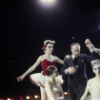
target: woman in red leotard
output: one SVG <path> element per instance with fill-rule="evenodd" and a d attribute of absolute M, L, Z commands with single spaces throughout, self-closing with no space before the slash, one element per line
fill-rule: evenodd
<path fill-rule="evenodd" d="M 42 72 L 41 73 L 37 73 L 29 75 L 29 77 L 32 82 L 33 83 L 34 83 L 38 86 L 40 86 L 41 96 L 41 100 L 46 100 L 45 89 L 44 87 L 46 78 L 47 77 L 46 74 L 46 68 L 50 65 L 55 65 L 56 63 L 63 64 L 64 63 L 63 60 L 60 59 L 56 56 L 52 55 L 53 49 L 54 49 L 54 45 L 55 41 L 50 40 L 46 40 L 45 42 L 44 40 L 44 45 L 42 49 L 43 51 L 44 49 L 44 54 L 38 57 L 37 61 L 23 74 L 21 76 L 17 77 L 17 81 L 19 82 L 23 80 L 26 76 L 34 70 L 35 70 L 36 66 L 37 67 L 40 63 L 42 67 Z M 61 75 L 58 75 L 57 79 L 60 80 L 61 84 L 62 83 L 64 82 Z"/>

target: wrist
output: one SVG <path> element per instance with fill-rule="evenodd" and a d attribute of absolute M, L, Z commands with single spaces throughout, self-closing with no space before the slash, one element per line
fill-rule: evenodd
<path fill-rule="evenodd" d="M 26 77 L 26 75 L 24 74 L 21 76 Z"/>

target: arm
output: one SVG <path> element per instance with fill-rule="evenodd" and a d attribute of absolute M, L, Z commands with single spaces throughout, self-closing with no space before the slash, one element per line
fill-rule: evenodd
<path fill-rule="evenodd" d="M 36 67 L 40 64 L 42 57 L 41 55 L 34 64 L 23 74 L 21 76 L 17 77 L 17 80 L 18 82 L 23 80 L 26 76 L 34 70 L 35 70 Z"/>
<path fill-rule="evenodd" d="M 57 57 L 56 58 L 58 63 L 60 64 L 64 64 L 64 61 L 60 59 Z"/>
<path fill-rule="evenodd" d="M 89 92 L 88 86 L 89 82 L 88 82 L 84 93 L 80 100 L 85 100 Z"/>
<path fill-rule="evenodd" d="M 62 87 L 62 83 L 61 85 L 61 95 L 58 99 L 57 97 L 57 100 L 63 100 L 64 98 L 64 93 Z"/>
<path fill-rule="evenodd" d="M 75 67 L 74 63 L 70 57 L 71 56 L 67 55 L 64 60 L 64 64 L 61 70 L 61 74 L 64 76 L 67 74 L 74 74 L 75 73 L 77 69 Z"/>
<path fill-rule="evenodd" d="M 65 56 L 64 61 L 64 63 L 62 67 L 61 72 L 62 76 L 65 76 L 67 74 L 65 70 L 67 68 L 68 68 L 67 62 L 67 58 Z"/>
<path fill-rule="evenodd" d="M 47 95 L 49 99 L 50 100 L 56 100 L 52 92 L 50 84 L 47 82 L 45 84 L 45 90 Z"/>
<path fill-rule="evenodd" d="M 85 41 L 85 45 L 86 45 L 90 52 L 94 51 L 100 55 L 100 47 L 99 49 L 95 47 L 89 39 L 86 39 Z"/>
<path fill-rule="evenodd" d="M 89 62 L 90 64 L 90 61 L 98 59 L 100 59 L 100 58 L 99 54 L 94 51 L 90 53 L 92 54 L 90 55 L 88 55 L 84 54 L 84 55 L 86 62 Z"/>

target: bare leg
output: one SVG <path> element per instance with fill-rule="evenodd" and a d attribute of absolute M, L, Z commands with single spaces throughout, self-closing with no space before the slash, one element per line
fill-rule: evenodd
<path fill-rule="evenodd" d="M 41 98 L 41 100 L 47 100 L 46 95 L 45 88 L 44 88 L 40 86 Z"/>

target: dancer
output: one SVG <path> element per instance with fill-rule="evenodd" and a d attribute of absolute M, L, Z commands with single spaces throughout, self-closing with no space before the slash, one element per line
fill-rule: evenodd
<path fill-rule="evenodd" d="M 51 66 L 48 66 L 46 70 L 47 78 L 45 85 L 46 94 L 47 96 L 47 100 L 64 100 L 64 95 L 61 82 L 55 78 L 58 76 L 58 72 L 56 67 L 53 65 L 49 65 Z"/>
<path fill-rule="evenodd" d="M 37 73 L 29 75 L 29 77 L 32 83 L 38 85 L 36 86 L 40 86 L 41 96 L 41 100 L 46 100 L 45 90 L 44 87 L 46 74 L 46 70 L 47 66 L 51 65 L 55 65 L 56 63 L 56 62 L 60 64 L 63 64 L 64 63 L 63 60 L 60 59 L 56 56 L 52 55 L 53 49 L 54 49 L 54 45 L 55 41 L 50 40 L 46 40 L 45 42 L 44 40 L 44 45 L 42 49 L 42 51 L 43 49 L 45 54 L 42 55 L 38 57 L 37 61 L 23 74 L 21 76 L 17 77 L 17 81 L 19 82 L 23 80 L 26 76 L 34 70 L 35 70 L 35 69 L 41 62 L 42 70 L 44 70 L 40 73 Z M 59 76 L 57 77 L 61 82 L 62 84 L 64 82 L 61 75 L 57 75 Z"/>
<path fill-rule="evenodd" d="M 93 73 L 95 74 L 95 77 L 88 80 L 87 85 L 87 86 L 83 95 L 81 99 L 79 100 L 86 100 L 86 98 L 89 92 L 92 98 L 90 99 L 93 100 L 100 100 L 100 60 L 96 60 L 91 62 L 92 66 Z"/>
<path fill-rule="evenodd" d="M 85 40 L 86 45 L 91 52 L 91 56 L 89 56 L 85 54 L 81 54 L 80 52 L 80 48 L 81 48 L 79 43 L 75 43 L 71 44 L 71 50 L 72 54 L 71 55 L 67 55 L 64 60 L 64 64 L 61 70 L 62 75 L 64 76 L 68 74 L 68 88 L 70 89 L 68 89 L 70 93 L 70 96 L 71 100 L 80 100 L 80 99 L 83 94 L 84 93 L 87 81 L 88 80 L 86 72 L 86 63 L 92 61 L 90 60 L 98 59 L 99 57 L 98 53 L 95 52 L 95 47 L 91 49 L 91 46 L 93 46 L 93 44 L 89 42 L 91 44 L 86 43 L 91 40 L 87 39 L 86 38 L 86 42 Z"/>

